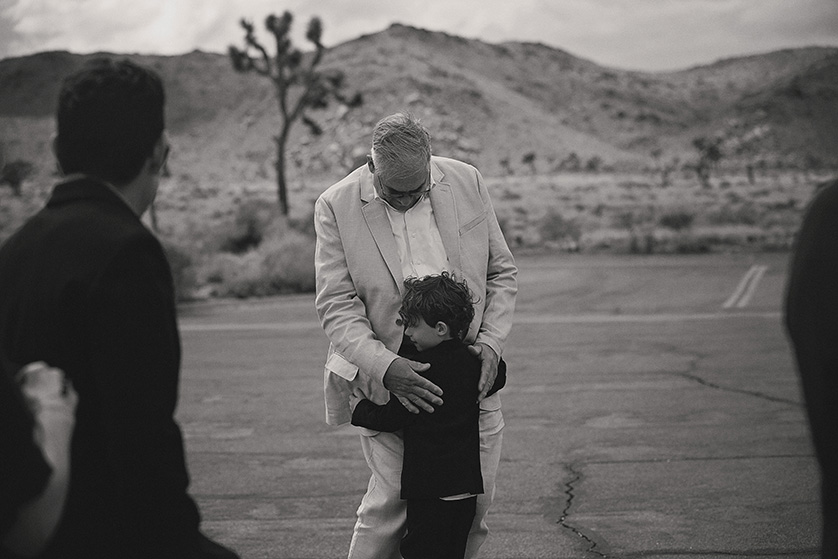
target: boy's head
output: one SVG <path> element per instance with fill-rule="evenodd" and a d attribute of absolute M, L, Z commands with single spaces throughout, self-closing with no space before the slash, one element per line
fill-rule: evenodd
<path fill-rule="evenodd" d="M 420 351 L 428 349 L 447 339 L 456 339 L 461 341 L 465 338 L 474 315 L 474 299 L 465 281 L 458 281 L 445 271 L 438 275 L 432 275 L 421 278 L 407 278 L 404 283 L 406 289 L 399 314 L 406 334 Z"/>

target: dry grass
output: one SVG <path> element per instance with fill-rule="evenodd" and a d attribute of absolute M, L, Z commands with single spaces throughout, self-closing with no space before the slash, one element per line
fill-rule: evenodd
<path fill-rule="evenodd" d="M 691 173 L 672 177 L 670 186 L 662 187 L 654 174 L 596 174 L 570 173 L 549 176 L 497 178 L 487 180 L 493 195 L 495 208 L 508 241 L 514 250 L 564 250 L 660 253 L 726 250 L 774 250 L 790 248 L 804 209 L 819 183 L 830 177 L 824 176 L 805 176 L 801 173 L 774 173 L 756 177 L 754 184 L 750 184 L 745 176 L 729 176 L 715 179 L 713 189 L 702 188 Z"/>
<path fill-rule="evenodd" d="M 691 173 L 670 177 L 671 185 L 662 188 L 658 176 L 653 174 L 569 173 L 537 176 L 486 177 L 501 226 L 514 252 L 563 251 L 632 253 L 690 253 L 695 252 L 789 250 L 803 213 L 818 184 L 831 177 L 791 173 L 758 175 L 753 185 L 743 176 L 715 177 L 713 189 L 702 188 Z M 279 220 L 273 181 L 266 179 L 245 184 L 207 186 L 185 174 L 163 180 L 153 214 L 144 216 L 150 227 L 153 220 L 170 256 L 180 297 L 250 297 L 314 289 L 312 210 L 314 199 L 328 183 L 328 179 L 315 185 L 297 184 L 291 191 L 292 214 L 289 221 Z M 23 196 L 15 197 L 8 188 L 0 189 L 0 242 L 44 203 L 52 177 L 42 175 L 24 185 Z"/>

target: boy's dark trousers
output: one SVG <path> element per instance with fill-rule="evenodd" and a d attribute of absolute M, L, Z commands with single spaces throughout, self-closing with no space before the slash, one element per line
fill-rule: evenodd
<path fill-rule="evenodd" d="M 400 543 L 400 552 L 404 559 L 464 559 L 468 537 L 476 511 L 476 496 L 464 499 L 449 501 L 431 498 L 427 499 L 407 499 L 406 534 Z"/>

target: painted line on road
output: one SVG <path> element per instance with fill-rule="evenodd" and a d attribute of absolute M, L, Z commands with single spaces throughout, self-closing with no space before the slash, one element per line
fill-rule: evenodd
<path fill-rule="evenodd" d="M 599 315 L 557 315 L 527 314 L 519 313 L 514 320 L 514 324 L 543 325 L 566 324 L 632 323 L 663 323 L 693 321 L 726 320 L 737 318 L 779 320 L 783 315 L 779 312 L 752 313 L 719 313 L 643 314 Z M 192 323 L 181 323 L 180 328 L 181 332 L 261 331 L 301 331 L 311 329 L 320 329 L 321 325 L 315 321 L 297 321 L 281 323 L 250 323 L 236 324 L 232 323 L 218 324 Z"/>
<path fill-rule="evenodd" d="M 753 265 L 745 274 L 731 296 L 723 303 L 722 308 L 728 309 L 733 307 L 740 308 L 744 308 L 749 302 L 756 290 L 758 284 L 769 267 L 762 265 Z"/>
<path fill-rule="evenodd" d="M 756 290 L 757 286 L 769 267 L 763 265 L 758 267 L 758 269 L 752 277 L 747 289 L 736 304 L 736 308 L 743 308 L 747 306 Z"/>
<path fill-rule="evenodd" d="M 782 313 L 776 312 L 728 313 L 715 313 L 651 314 L 590 315 L 534 315 L 516 314 L 513 324 L 577 324 L 600 323 L 662 323 L 692 321 L 725 320 L 736 318 L 761 319 L 776 320 L 782 318 Z"/>
<path fill-rule="evenodd" d="M 310 329 L 321 329 L 320 323 L 316 321 L 296 321 L 294 322 L 272 323 L 221 323 L 217 324 L 197 323 L 181 323 L 179 327 L 182 332 L 203 332 L 226 331 L 298 331 Z"/>

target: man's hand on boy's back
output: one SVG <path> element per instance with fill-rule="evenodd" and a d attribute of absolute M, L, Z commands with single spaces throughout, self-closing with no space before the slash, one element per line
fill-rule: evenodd
<path fill-rule="evenodd" d="M 481 360 L 481 373 L 478 385 L 479 394 L 478 397 L 478 402 L 482 401 L 493 385 L 497 376 L 499 359 L 498 356 L 491 347 L 484 343 L 477 343 L 467 347 L 470 352 Z"/>
<path fill-rule="evenodd" d="M 444 394 L 439 387 L 420 375 L 416 371 L 425 371 L 431 366 L 426 363 L 421 363 L 399 357 L 392 362 L 385 373 L 383 380 L 384 387 L 396 396 L 405 408 L 412 413 L 419 413 L 420 409 L 433 414 L 434 405 L 440 406 L 443 402 L 440 397 Z"/>

